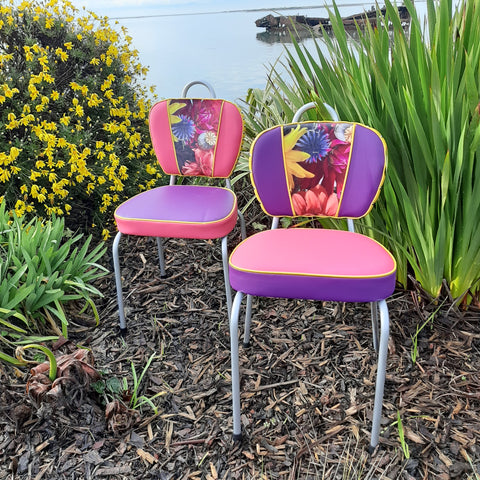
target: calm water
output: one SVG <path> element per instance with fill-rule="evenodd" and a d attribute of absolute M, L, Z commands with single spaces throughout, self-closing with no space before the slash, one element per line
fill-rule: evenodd
<path fill-rule="evenodd" d="M 119 7 L 115 8 L 87 5 L 91 10 L 116 20 L 127 28 L 133 39 L 133 45 L 139 52 L 141 63 L 150 68 L 146 84 L 155 86 L 158 97 L 174 97 L 179 95 L 184 85 L 194 79 L 206 80 L 214 86 L 217 96 L 232 100 L 244 97 L 249 87 L 264 88 L 270 66 L 281 59 L 286 45 L 265 37 L 264 30 L 255 26 L 255 20 L 268 14 L 271 10 L 261 10 L 257 2 L 242 1 L 212 2 L 197 4 L 179 4 L 144 8 Z M 320 17 L 328 16 L 327 8 L 300 8 L 310 0 L 285 0 L 288 7 L 299 1 L 292 9 L 276 9 L 274 14 L 298 14 Z M 371 8 L 373 2 L 359 3 L 354 0 L 337 1 L 342 16 L 354 14 Z M 199 86 L 194 86 L 189 93 L 193 95 L 207 93 Z M 307 47 L 314 46 L 311 38 L 302 41 Z"/>

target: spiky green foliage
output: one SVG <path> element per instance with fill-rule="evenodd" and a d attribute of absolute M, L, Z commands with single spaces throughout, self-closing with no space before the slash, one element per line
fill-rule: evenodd
<path fill-rule="evenodd" d="M 95 281 L 108 273 L 106 269 L 97 263 L 106 251 L 102 242 L 93 249 L 90 244 L 91 236 L 79 243 L 84 238 L 81 234 L 74 236 L 64 228 L 64 219 L 57 218 L 50 221 L 42 222 L 35 218 L 27 222 L 23 217 L 10 219 L 4 204 L 0 208 L 0 359 L 12 363 L 17 363 L 11 354 L 17 345 L 35 343 L 56 339 L 59 335 L 68 336 L 68 319 L 64 310 L 68 303 L 74 301 L 84 302 L 98 322 L 98 314 L 92 298 L 102 295 L 94 285 Z"/>
<path fill-rule="evenodd" d="M 453 10 L 452 0 L 427 1 L 427 20 L 419 19 L 412 0 L 405 0 L 411 19 L 408 29 L 403 25 L 395 5 L 386 0 L 386 16 L 378 15 L 376 27 L 357 28 L 355 40 L 345 31 L 338 8 L 334 6 L 330 14 L 333 35 L 324 34 L 317 41 L 314 53 L 294 42 L 294 49 L 287 49 L 288 71 L 292 81 L 285 80 L 285 75 L 273 76 L 276 92 L 293 107 L 295 103 L 310 101 L 313 95 L 334 106 L 342 119 L 362 122 L 380 131 L 386 141 L 390 153 L 387 177 L 376 207 L 364 222 L 364 226 L 391 249 L 398 261 L 398 280 L 406 287 L 408 275 L 412 274 L 424 290 L 434 298 L 440 294 L 444 280 L 454 298 L 464 298 L 467 292 L 478 293 L 480 274 L 480 234 L 478 226 L 480 215 L 480 42 L 480 10 L 475 0 L 464 0 Z M 383 230 L 388 236 L 379 236 Z"/>

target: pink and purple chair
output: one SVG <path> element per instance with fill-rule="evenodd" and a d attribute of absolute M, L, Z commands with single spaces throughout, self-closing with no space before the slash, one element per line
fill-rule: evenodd
<path fill-rule="evenodd" d="M 384 178 L 386 163 L 386 145 L 377 131 L 358 123 L 333 121 L 319 121 L 297 122 L 306 109 L 313 107 L 313 103 L 305 106 L 297 112 L 291 124 L 279 125 L 260 133 L 252 144 L 250 155 L 250 173 L 256 195 L 265 213 L 273 217 L 272 229 L 257 233 L 245 239 L 234 249 L 229 260 L 230 284 L 236 292 L 230 319 L 233 415 L 233 440 L 241 440 L 240 385 L 238 332 L 239 314 L 243 295 L 247 295 L 244 338 L 244 347 L 249 345 L 252 300 L 253 296 L 344 302 L 371 302 L 373 343 L 378 356 L 377 375 L 370 449 L 378 445 L 387 357 L 389 329 L 389 317 L 386 299 L 394 292 L 396 277 L 396 262 L 392 255 L 378 242 L 354 231 L 353 219 L 365 216 L 370 210 L 377 197 Z M 348 231 L 322 228 L 278 228 L 280 217 L 314 217 L 347 218 Z M 379 328 L 378 311 L 380 311 L 380 333 Z"/>
<path fill-rule="evenodd" d="M 207 82 L 195 81 L 183 87 L 182 98 L 164 100 L 155 104 L 150 112 L 149 121 L 152 144 L 159 163 L 166 174 L 170 175 L 170 183 L 141 193 L 121 204 L 114 213 L 118 231 L 113 244 L 113 255 L 121 333 L 126 335 L 126 328 L 119 257 L 119 244 L 122 234 L 155 237 L 157 241 L 161 278 L 166 278 L 163 238 L 222 239 L 222 252 L 228 314 L 231 310 L 232 296 L 228 276 L 228 261 L 227 236 L 232 231 L 240 216 L 242 237 L 245 238 L 245 224 L 242 214 L 238 211 L 236 195 L 232 190 L 229 178 L 237 162 L 243 138 L 243 119 L 237 106 L 229 101 L 214 98 L 216 93 Z M 210 179 L 226 179 L 226 187 L 188 184 L 175 184 L 176 176 L 191 177 L 202 177 Z M 212 98 L 186 98 L 189 88 L 197 83 L 207 87 Z"/>

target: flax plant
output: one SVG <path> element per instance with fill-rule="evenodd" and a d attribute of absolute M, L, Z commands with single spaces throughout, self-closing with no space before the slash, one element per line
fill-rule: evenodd
<path fill-rule="evenodd" d="M 24 217 L 15 217 L 10 221 L 4 203 L 0 208 L 0 360 L 19 365 L 11 354 L 17 346 L 57 340 L 61 334 L 68 339 L 69 323 L 66 310 L 68 304 L 84 304 L 84 309 L 90 308 L 91 315 L 99 322 L 99 317 L 93 298 L 102 294 L 94 285 L 97 281 L 109 272 L 98 263 L 106 249 L 103 242 L 95 246 L 91 245 L 92 236 L 84 239 L 82 234 L 73 235 L 64 228 L 64 218 L 58 218 L 43 222 L 35 218 L 27 222 Z"/>
<path fill-rule="evenodd" d="M 376 26 L 358 27 L 353 37 L 345 31 L 339 11 L 335 5 L 329 13 L 332 27 L 332 36 L 325 33 L 315 40 L 314 52 L 296 43 L 286 52 L 289 78 L 279 74 L 272 76 L 277 93 L 292 104 L 294 97 L 303 100 L 317 98 L 334 106 L 342 119 L 362 122 L 380 131 L 388 145 L 389 159 L 387 177 L 376 207 L 361 226 L 388 246 L 397 258 L 399 283 L 406 287 L 409 275 L 413 275 L 424 291 L 435 298 L 440 295 L 443 283 L 447 285 L 453 298 L 468 301 L 479 292 L 480 266 L 480 235 L 478 224 L 480 217 L 480 56 L 480 8 L 475 0 L 464 0 L 453 10 L 452 0 L 427 0 L 427 18 L 419 19 L 412 0 L 404 1 L 411 17 L 409 26 L 403 25 L 396 6 L 386 0 L 386 14 L 377 13 Z"/>

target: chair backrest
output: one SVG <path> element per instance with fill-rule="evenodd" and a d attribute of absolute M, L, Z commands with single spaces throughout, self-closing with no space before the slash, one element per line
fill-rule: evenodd
<path fill-rule="evenodd" d="M 161 100 L 152 107 L 149 117 L 150 133 L 154 150 L 160 165 L 166 174 L 173 175 L 214 177 L 219 178 L 228 178 L 235 167 L 241 147 L 243 135 L 243 120 L 237 105 L 223 99 L 184 98 Z"/>
<path fill-rule="evenodd" d="M 275 126 L 259 134 L 252 144 L 250 155 L 250 169 L 253 186 L 264 211 L 273 217 L 290 216 L 308 216 L 360 218 L 368 213 L 377 197 L 384 178 L 386 162 L 386 145 L 379 133 L 373 129 L 358 123 L 352 123 L 333 121 L 308 121 Z"/>

